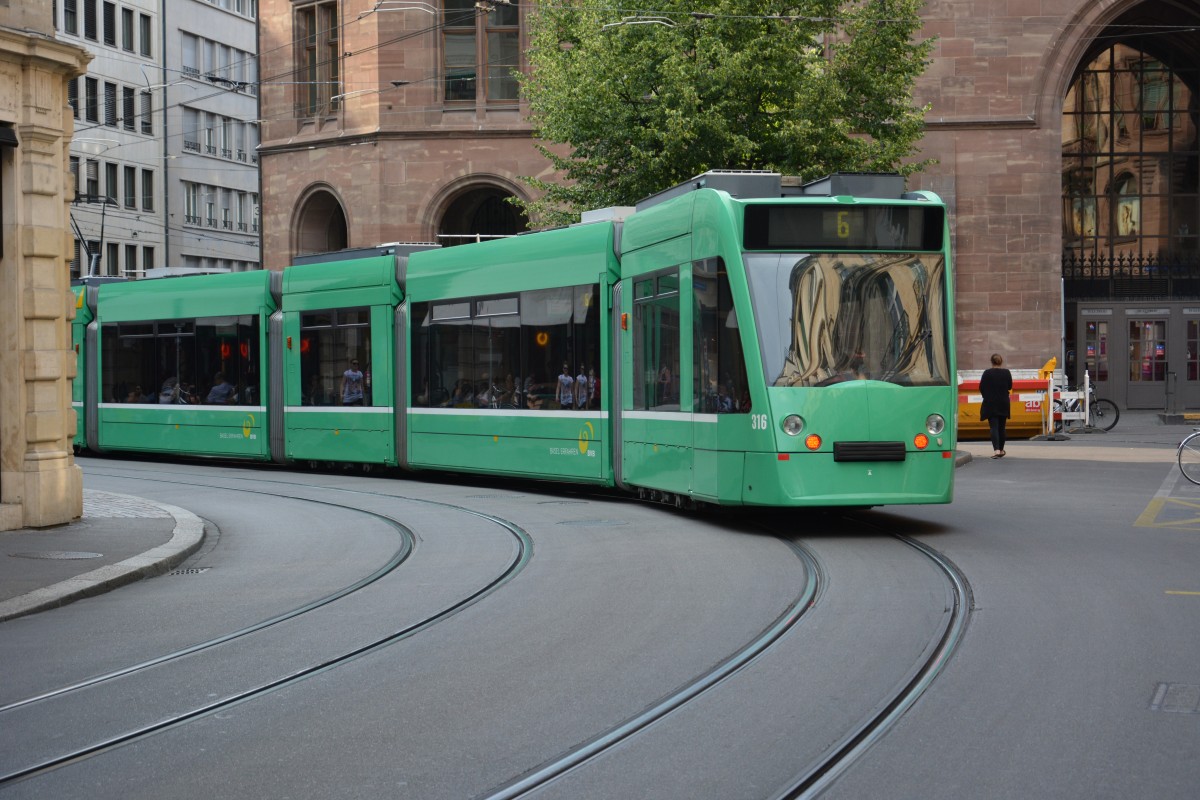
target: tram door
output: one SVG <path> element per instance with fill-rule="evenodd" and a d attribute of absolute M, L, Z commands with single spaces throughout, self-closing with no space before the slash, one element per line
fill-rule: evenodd
<path fill-rule="evenodd" d="M 1150 408 L 1161 407 L 1165 396 L 1168 359 L 1168 317 L 1154 318 L 1132 315 L 1127 318 L 1128 378 L 1127 401 L 1125 405 L 1130 408 Z"/>

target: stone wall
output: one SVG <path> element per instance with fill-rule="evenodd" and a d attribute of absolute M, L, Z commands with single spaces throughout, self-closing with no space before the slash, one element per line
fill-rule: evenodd
<path fill-rule="evenodd" d="M 83 50 L 52 39 L 50 0 L 27 0 L 14 9 L 0 6 L 0 124 L 15 133 L 18 146 L 0 148 L 0 206 L 3 210 L 2 251 L 0 258 L 0 530 L 56 525 L 82 515 L 81 472 L 74 463 L 71 446 L 76 424 L 71 402 L 71 382 L 76 368 L 68 323 L 75 310 L 69 287 L 69 242 L 68 199 L 73 196 L 67 155 L 74 124 L 66 100 L 66 79 L 83 73 L 90 56 Z"/>

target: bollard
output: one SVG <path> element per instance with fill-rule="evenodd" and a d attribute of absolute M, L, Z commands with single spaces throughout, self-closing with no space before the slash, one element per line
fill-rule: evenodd
<path fill-rule="evenodd" d="M 1178 409 L 1177 392 L 1177 374 L 1173 371 L 1166 372 L 1164 412 L 1169 415 L 1174 415 L 1179 413 Z"/>

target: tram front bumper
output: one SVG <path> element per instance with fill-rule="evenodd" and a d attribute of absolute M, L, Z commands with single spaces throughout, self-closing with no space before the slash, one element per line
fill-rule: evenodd
<path fill-rule="evenodd" d="M 903 461 L 873 462 L 868 461 L 836 462 L 831 452 L 781 454 L 775 453 L 747 453 L 742 491 L 743 504 L 759 506 L 861 506 L 950 503 L 952 499 L 955 462 L 953 450 L 908 451 Z"/>

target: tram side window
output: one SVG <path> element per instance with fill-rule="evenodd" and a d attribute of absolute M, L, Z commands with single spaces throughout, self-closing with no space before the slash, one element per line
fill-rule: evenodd
<path fill-rule="evenodd" d="M 157 403 L 159 382 L 156 373 L 155 339 L 153 323 L 113 323 L 102 326 L 102 402 L 113 403 Z"/>
<path fill-rule="evenodd" d="M 258 401 L 258 318 L 252 315 L 228 317 L 106 324 L 103 328 L 102 369 L 104 398 L 107 403 L 255 405 Z"/>
<path fill-rule="evenodd" d="M 193 402 L 210 405 L 260 405 L 258 316 L 251 315 L 197 319 L 195 325 L 196 377 Z"/>
<path fill-rule="evenodd" d="M 677 269 L 634 280 L 633 319 L 633 404 L 635 410 L 680 411 L 679 375 L 680 371 L 680 334 L 679 277 Z"/>
<path fill-rule="evenodd" d="M 412 355 L 414 405 L 428 407 L 548 410 L 598 407 L 600 382 L 598 284 L 523 292 L 518 295 L 414 304 L 412 316 L 414 327 Z"/>
<path fill-rule="evenodd" d="M 372 405 L 370 311 L 369 307 L 347 308 L 301 313 L 300 352 L 302 403 L 311 406 Z"/>
<path fill-rule="evenodd" d="M 693 393 L 695 410 L 700 413 L 749 413 L 750 399 L 746 367 L 736 315 L 723 260 L 714 258 L 693 264 L 694 318 L 693 366 Z"/>

